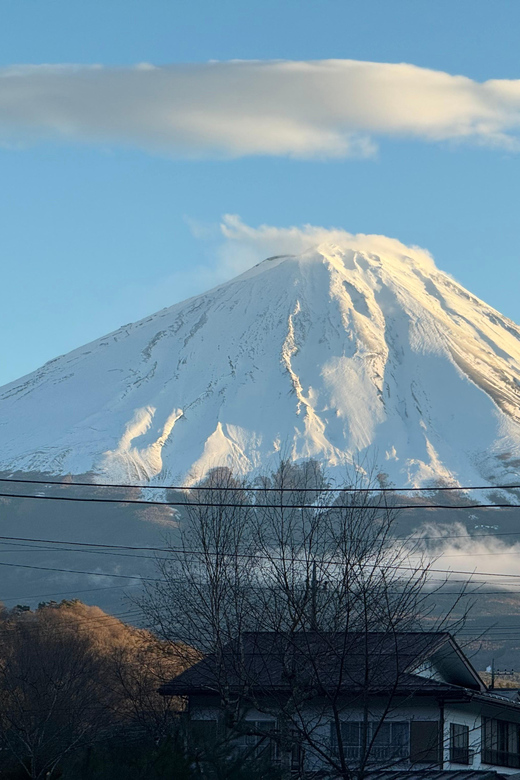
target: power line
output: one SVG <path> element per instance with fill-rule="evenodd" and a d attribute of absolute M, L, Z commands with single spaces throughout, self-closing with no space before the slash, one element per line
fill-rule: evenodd
<path fill-rule="evenodd" d="M 78 620 L 78 624 L 91 623 L 96 623 L 107 620 L 113 620 L 120 621 L 123 617 L 125 619 L 138 617 L 141 613 L 139 609 L 127 609 L 126 611 L 111 614 L 105 613 L 93 616 L 85 615 L 74 613 L 74 615 Z M 21 614 L 26 613 L 30 615 L 34 615 L 38 613 L 40 608 L 33 610 L 22 610 L 18 612 Z M 43 609 L 56 609 L 58 610 L 62 608 L 61 604 L 51 605 L 45 604 Z M 0 621 L 0 631 L 3 626 L 3 622 Z M 29 624 L 28 628 L 35 627 L 34 624 Z M 88 607 L 90 605 L 84 605 Z"/>
<path fill-rule="evenodd" d="M 159 552 L 177 552 L 178 548 L 166 547 L 123 545 L 89 542 L 81 542 L 66 540 L 9 536 L 0 536 L 0 544 L 3 540 L 11 542 L 30 542 L 44 544 L 73 546 L 89 548 L 93 547 L 105 549 Z M 515 532 L 502 532 L 490 534 L 461 534 L 440 536 L 419 536 L 391 537 L 396 541 L 433 541 L 442 542 L 447 539 L 466 539 L 470 541 L 480 538 L 492 538 L 506 536 L 520 536 L 520 531 Z"/>
<path fill-rule="evenodd" d="M 243 558 L 252 563 L 259 561 L 282 561 L 302 564 L 309 560 L 302 558 L 263 555 L 258 553 L 241 553 L 237 551 L 231 553 L 173 548 L 160 548 L 172 553 L 180 555 L 207 557 L 207 555 L 231 558 Z M 472 577 L 480 572 L 457 572 L 453 570 L 435 570 L 423 567 L 388 566 L 388 568 L 405 569 L 443 573 L 455 573 L 468 574 Z M 5 566 L 68 572 L 70 570 L 4 562 L 0 562 L 0 566 Z M 97 576 L 118 577 L 126 576 L 130 578 L 147 580 L 152 578 L 144 578 L 139 575 L 124 575 L 85 571 L 77 571 L 73 573 L 88 574 L 96 574 Z M 96 553 L 96 550 L 69 550 L 65 548 L 42 547 L 36 548 L 29 547 L 30 550 L 39 551 L 48 550 L 52 552 L 89 552 Z M 161 560 L 170 560 L 166 557 L 144 556 L 128 556 L 132 557 L 138 557 L 156 561 Z M 494 574 L 488 576 L 499 576 L 504 578 L 515 577 L 520 577 L 520 575 Z M 17 550 L 13 550 L 8 552 L 23 552 L 27 549 L 23 547 Z M 102 551 L 102 554 L 115 555 L 121 554 Z M 486 581 L 472 579 L 476 583 L 486 583 Z M 465 580 L 452 580 L 452 582 L 465 582 Z M 154 581 L 166 582 L 166 580 L 158 579 Z M 334 561 L 326 561 L 332 565 Z"/>
<path fill-rule="evenodd" d="M 168 547 L 136 547 L 128 545 L 114 545 L 33 538 L 1 536 L 1 540 L 24 542 L 35 542 L 40 544 L 65 545 L 83 548 L 90 548 L 94 547 L 111 550 L 144 550 L 173 553 L 185 555 L 202 555 L 204 551 L 189 550 L 180 548 Z M 55 567 L 33 566 L 33 565 L 2 562 L 0 565 L 16 568 L 22 568 L 45 571 L 52 571 L 93 576 L 114 577 L 129 579 L 136 579 L 141 582 L 165 582 L 158 578 L 143 577 L 139 574 L 133 575 L 128 575 L 80 570 L 73 570 Z M 473 582 L 480 582 L 474 579 L 475 574 L 488 577 L 499 577 L 505 580 L 518 579 L 520 575 L 510 574 L 511 575 L 488 572 L 472 572 L 449 569 L 437 569 L 429 568 L 429 573 L 454 574 L 460 574 L 469 576 Z M 278 556 L 265 556 L 237 552 L 233 553 L 222 553 L 231 557 L 238 556 L 254 560 L 274 560 Z M 76 550 L 67 550 L 60 547 L 52 551 L 58 552 L 63 551 L 72 552 Z M 154 559 L 154 556 L 135 556 L 146 558 Z M 489 534 L 481 534 L 477 536 L 489 537 Z M 85 552 L 102 552 L 89 549 Z M 301 559 L 292 559 L 296 562 L 302 562 Z M 53 550 L 49 546 L 41 549 Z M 462 557 L 462 553 L 451 557 Z M 415 537 L 420 540 L 428 537 Z M 488 553 L 491 555 L 504 553 Z M 408 568 L 400 566 L 395 568 Z M 414 570 L 413 566 L 408 569 Z"/>
<path fill-rule="evenodd" d="M 29 544 L 25 545 L 7 542 L 0 542 L 0 545 L 12 545 L 14 549 L 5 550 L 0 548 L 0 554 L 11 553 L 39 552 L 46 551 L 62 553 L 69 552 L 79 554 L 89 554 L 106 555 L 116 557 L 124 557 L 137 558 L 155 561 L 162 558 L 159 556 L 138 554 L 139 553 L 125 553 L 106 550 L 87 548 L 78 549 L 65 547 L 39 546 Z M 161 556 L 165 560 L 168 558 Z"/>
<path fill-rule="evenodd" d="M 154 561 L 161 560 L 170 560 L 165 557 L 161 557 L 141 555 L 127 555 L 103 550 L 83 549 L 80 550 L 56 547 L 44 546 L 37 547 L 30 545 L 23 545 L 16 549 L 8 551 L 0 550 L 0 554 L 7 552 L 26 552 L 24 551 L 39 552 L 44 551 L 59 552 L 88 553 L 141 558 Z M 272 556 L 250 555 L 244 552 L 243 557 L 249 557 L 253 560 L 281 560 L 276 556 Z M 200 551 L 182 550 L 176 547 L 175 552 L 197 555 L 204 554 Z M 26 564 L 17 564 L 0 562 L 0 565 L 17 566 L 28 568 L 44 568 L 30 566 Z M 479 572 L 471 573 L 473 584 L 487 584 L 486 580 L 476 580 L 473 575 Z M 511 576 L 515 577 L 519 575 L 496 574 L 493 576 L 500 576 L 506 579 Z M 449 592 L 441 591 L 439 595 L 456 595 L 456 592 Z M 98 572 L 99 576 L 122 576 L 124 575 L 109 574 Z M 474 595 L 480 595 L 485 596 L 490 595 L 490 591 L 483 591 Z M 467 580 L 450 580 L 451 584 L 456 583 L 465 583 Z M 137 548 L 140 549 L 160 549 L 169 552 L 168 548 Z M 447 557 L 474 557 L 470 552 L 467 556 L 444 556 Z M 504 590 L 492 592 L 495 594 L 504 594 Z M 133 578 L 144 579 L 139 575 L 132 575 Z M 508 590 L 509 593 L 520 593 L 520 591 L 514 591 Z M 490 555 L 500 555 L 503 553 L 490 553 Z M 92 572 L 76 572 L 79 573 L 92 574 Z M 291 559 L 299 563 L 301 559 Z M 234 557 L 240 553 L 235 553 L 230 557 Z M 6 542 L 0 542 L 0 544 L 9 544 Z M 45 570 L 50 570 L 50 567 L 45 567 Z M 479 555 L 487 555 L 485 552 Z M 68 571 L 61 568 L 60 571 Z M 164 582 L 166 580 L 156 580 Z M 85 543 L 76 543 L 82 545 Z M 59 570 L 54 568 L 51 570 Z M 444 583 L 444 580 L 439 581 Z M 445 570 L 447 572 L 452 570 Z"/>
<path fill-rule="evenodd" d="M 469 533 L 440 536 L 422 536 L 392 537 L 397 541 L 436 541 L 441 542 L 447 539 L 467 539 L 471 541 L 481 538 L 491 538 L 507 536 L 520 536 L 520 531 L 510 532 L 493 532 L 492 533 L 474 534 Z"/>
<path fill-rule="evenodd" d="M 172 547 L 137 547 L 127 546 L 53 540 L 20 537 L 0 536 L 0 540 L 27 542 L 45 543 L 57 545 L 65 545 L 85 547 L 97 547 L 105 549 L 116 549 L 145 550 L 166 552 L 184 555 L 215 555 L 219 553 L 202 550 L 194 550 Z M 228 557 L 241 557 L 252 561 L 257 560 L 284 560 L 298 563 L 305 562 L 298 558 L 290 559 L 286 557 L 262 555 L 255 553 L 240 553 L 236 551 L 229 553 L 222 550 L 221 554 Z M 148 579 L 135 575 L 106 574 L 98 572 L 64 570 L 66 569 L 52 569 L 48 567 L 36 567 L 23 564 L 5 563 L 1 562 L 0 565 L 25 568 L 36 568 L 44 570 L 52 570 L 83 574 L 92 574 L 98 576 L 123 577 L 127 578 Z M 466 574 L 472 576 L 476 573 L 458 570 L 436 569 L 428 568 L 428 572 L 450 574 Z M 508 579 L 513 578 L 520 578 L 520 575 L 485 572 L 476 572 L 480 576 L 500 577 Z M 389 568 L 403 568 L 414 571 L 414 567 L 405 567 L 401 566 Z M 155 556 L 138 556 L 156 560 Z M 504 554 L 502 553 L 483 553 L 482 555 Z M 462 554 L 449 557 L 462 557 Z M 424 567 L 417 570 L 427 571 Z M 60 552 L 60 548 L 52 551 Z M 43 549 L 53 549 L 48 547 Z M 474 554 L 469 554 L 471 558 Z"/>
<path fill-rule="evenodd" d="M 70 595 L 71 591 L 70 589 L 64 591 L 30 595 L 26 594 L 22 596 L 6 596 L 2 597 L 2 602 L 9 601 L 20 601 L 26 599 L 28 600 L 39 599 L 55 596 Z M 127 587 L 132 587 L 134 586 L 122 585 L 110 585 L 97 588 L 82 589 L 78 590 L 73 587 L 74 594 L 96 592 L 117 589 L 123 589 Z"/>
<path fill-rule="evenodd" d="M 62 623 L 61 625 L 52 627 L 54 636 L 68 636 L 73 631 L 85 630 L 89 632 L 93 624 L 99 625 L 107 621 L 121 622 L 125 626 L 132 625 L 125 622 L 127 620 L 136 619 L 141 615 L 140 611 L 135 610 L 127 610 L 121 613 L 108 614 L 106 613 L 100 616 L 96 616 L 74 615 L 77 619 L 76 622 Z M 24 631 L 36 633 L 41 626 L 34 622 L 31 623 L 27 622 L 22 627 Z M 0 622 L 0 632 L 6 633 L 10 631 L 13 625 L 8 617 L 5 622 Z M 26 613 L 33 616 L 38 615 L 38 610 L 34 611 L 31 610 Z M 56 609 L 60 609 L 59 604 Z M 25 614 L 25 609 L 21 614 Z"/>
<path fill-rule="evenodd" d="M 135 619 L 142 617 L 142 613 L 139 607 L 132 607 L 121 612 L 117 612 L 110 614 L 103 612 L 103 615 L 83 615 L 76 613 L 73 616 L 77 618 L 77 622 L 67 625 L 63 624 L 53 629 L 57 635 L 67 635 L 70 629 L 89 629 L 92 624 L 98 624 L 107 621 L 117 621 L 127 625 L 124 621 Z M 6 621 L 0 621 L 0 632 L 9 630 L 9 616 Z M 28 623 L 24 625 L 24 630 L 38 630 L 38 623 Z M 27 612 L 33 616 L 38 614 L 38 610 L 28 610 Z M 61 609 L 61 605 L 58 604 L 54 607 L 49 605 L 49 608 Z M 25 613 L 24 609 L 21 614 Z"/>
<path fill-rule="evenodd" d="M 398 505 L 392 506 L 372 504 L 361 505 L 313 504 L 257 504 L 251 504 L 232 502 L 217 502 L 163 501 L 124 498 L 120 499 L 111 498 L 54 496 L 11 493 L 0 493 L 0 497 L 90 503 L 123 504 L 134 504 L 150 506 L 187 506 L 193 508 L 201 507 L 212 508 L 257 509 L 268 509 L 272 510 L 283 509 L 303 509 L 336 511 L 343 509 L 355 510 L 392 511 L 426 509 L 465 510 L 488 509 L 520 509 L 520 505 L 513 505 L 505 503 L 452 505 L 448 504 L 422 504 Z"/>
<path fill-rule="evenodd" d="M 127 575 L 112 573 L 106 573 L 100 572 L 72 570 L 54 567 L 46 567 L 24 564 L 0 562 L 0 566 L 18 568 L 22 568 L 35 570 L 60 572 L 93 576 L 99 576 L 113 578 L 123 578 L 127 579 L 138 580 L 142 582 L 146 581 L 155 582 L 166 582 L 166 580 L 155 578 L 143 577 L 140 575 Z"/>
<path fill-rule="evenodd" d="M 479 630 L 485 631 L 487 636 L 505 633 L 511 631 L 515 631 L 520 637 L 518 626 L 505 626 L 495 625 L 487 628 L 487 629 L 483 627 Z M 459 629 L 457 633 L 467 633 L 471 634 L 478 630 L 478 627 L 464 627 Z"/>
<path fill-rule="evenodd" d="M 277 492 L 275 493 L 294 492 L 329 493 L 338 492 L 366 493 L 371 492 L 400 492 L 475 491 L 499 489 L 520 489 L 520 484 L 506 484 L 482 486 L 456 486 L 422 487 L 365 487 L 315 488 L 287 487 L 238 486 L 234 487 L 198 485 L 194 486 L 179 486 L 147 485 L 83 482 L 75 481 L 65 482 L 57 480 L 40 480 L 32 479 L 0 478 L 0 482 L 32 484 L 104 488 L 173 490 L 180 491 L 205 490 L 214 491 L 228 491 L 233 492 L 240 491 Z"/>
<path fill-rule="evenodd" d="M 128 575 L 80 570 L 73 570 L 54 567 L 47 567 L 24 564 L 0 562 L 0 566 L 35 570 L 50 571 L 114 578 L 122 578 L 136 580 L 143 582 L 168 582 L 168 579 L 145 577 L 138 574 Z M 475 574 L 484 577 L 499 577 L 505 580 L 520 580 L 520 574 L 502 574 L 491 572 L 479 572 L 450 569 L 435 569 L 427 567 L 417 567 L 398 565 L 389 565 L 385 568 L 436 574 L 456 574 L 467 575 L 473 583 L 479 583 L 486 584 L 486 580 L 479 580 L 473 579 Z M 233 553 L 234 554 L 226 554 L 230 557 L 247 557 L 250 561 L 261 560 L 275 561 L 276 557 Z M 180 549 L 176 552 L 186 555 L 200 555 L 204 553 L 198 551 Z M 294 559 L 284 558 L 287 562 L 292 561 L 298 563 L 305 563 L 300 559 Z"/>
<path fill-rule="evenodd" d="M 483 557 L 513 554 L 518 555 L 518 550 L 504 550 L 500 552 L 470 553 L 453 553 L 447 554 L 439 553 L 439 557 L 444 558 L 476 557 Z"/>
<path fill-rule="evenodd" d="M 111 555 L 118 556 L 118 553 L 103 552 L 94 550 L 88 550 L 82 551 L 63 549 L 48 547 L 28 547 L 28 552 L 38 552 L 44 550 L 48 550 L 52 552 L 83 552 L 97 554 Z M 150 560 L 170 560 L 167 558 L 156 558 L 152 556 L 141 556 L 137 555 L 128 557 L 133 557 L 144 558 Z M 23 564 L 17 564 L 0 562 L 0 565 L 14 566 L 22 566 L 26 568 L 39 568 Z M 4 551 L 6 550 L 0 550 L 0 554 L 7 552 L 23 552 L 26 548 L 21 548 L 23 549 Z M 472 583 L 477 584 L 486 584 L 486 580 L 477 580 L 472 577 Z M 459 583 L 461 584 L 466 582 L 466 580 L 450 580 L 450 584 Z M 266 556 L 256 556 L 257 559 L 262 560 L 271 560 L 273 559 Z M 102 576 L 121 576 L 119 575 L 115 575 L 99 573 Z M 430 582 L 443 582 L 446 580 L 435 580 L 433 578 Z M 136 578 L 141 578 L 141 575 L 132 575 Z M 194 551 L 193 550 L 193 554 L 200 554 Z M 156 580 L 164 582 L 167 580 Z M 502 576 L 507 577 L 507 575 L 499 575 Z M 451 595 L 456 595 L 452 593 Z"/>
<path fill-rule="evenodd" d="M 495 626 L 487 628 L 472 627 L 466 626 L 461 628 L 457 631 L 457 635 L 464 635 L 471 640 L 472 634 L 476 634 L 476 640 L 503 640 L 520 641 L 520 637 L 508 635 L 502 636 L 505 632 L 512 631 L 518 631 L 518 626 Z M 100 616 L 78 615 L 78 621 L 76 625 L 72 625 L 71 628 L 87 628 L 86 624 L 100 623 L 105 621 L 115 620 L 120 622 L 137 617 L 142 614 L 139 610 L 134 609 L 130 609 L 122 612 L 110 614 L 104 614 Z M 27 624 L 24 629 L 37 629 L 37 625 Z M 68 626 L 61 626 L 63 633 L 67 633 Z M 0 631 L 3 627 L 0 622 Z"/>
<path fill-rule="evenodd" d="M 84 547 L 97 547 L 105 549 L 138 550 L 138 551 L 145 550 L 163 552 L 170 552 L 171 548 L 165 547 L 138 546 L 124 545 L 116 545 L 97 543 L 80 542 L 57 540 L 53 540 L 37 538 L 18 537 L 8 536 L 0 536 L 0 540 L 16 541 L 21 542 L 33 542 L 47 544 L 66 545 Z"/>
<path fill-rule="evenodd" d="M 473 627 L 466 626 L 461 628 L 457 631 L 457 635 L 465 635 L 469 640 L 474 634 L 476 640 L 502 640 L 520 641 L 520 636 L 512 636 L 507 634 L 508 631 L 518 631 L 518 627 L 514 626 L 499 626 L 495 625 L 488 628 L 482 627 Z M 121 622 L 141 616 L 142 612 L 138 609 L 130 609 L 118 613 L 98 615 L 94 616 L 84 615 L 78 615 L 78 623 L 69 627 L 76 629 L 89 627 L 84 624 L 98 624 L 105 621 L 115 620 Z M 38 629 L 37 624 L 28 624 L 23 628 L 28 629 Z M 68 631 L 68 626 L 59 626 L 63 630 L 57 633 L 62 633 L 66 634 Z M 5 627 L 0 622 L 0 631 Z M 57 605 L 58 610 L 61 605 Z M 32 610 L 31 614 L 36 614 Z"/>
<path fill-rule="evenodd" d="M 507 633 L 503 636 L 504 632 L 519 630 L 517 626 L 494 626 L 489 629 L 465 627 L 460 629 L 456 634 L 463 634 L 470 638 L 474 634 L 476 635 L 475 640 L 514 641 L 520 641 L 520 637 L 512 636 Z M 95 622 L 114 619 L 119 620 L 123 619 L 127 620 L 138 616 L 141 613 L 133 609 L 110 615 L 91 617 L 86 616 L 81 618 L 81 623 L 90 622 Z M 71 572 L 71 570 L 57 569 L 51 569 L 46 567 L 45 570 L 60 571 L 65 571 L 73 573 L 90 574 L 94 574 L 100 576 L 126 576 L 124 575 L 107 575 L 96 572 Z M 471 597 L 477 596 L 504 595 L 504 591 L 494 591 L 492 592 L 482 592 L 471 594 Z M 436 595 L 444 595 L 448 596 L 455 595 L 460 595 L 460 591 L 450 592 L 444 592 L 440 591 Z M 23 566 L 23 568 L 33 568 L 40 569 L 44 567 Z M 56 594 L 40 594 L 40 598 L 46 595 L 58 595 Z M 98 589 L 88 589 L 91 590 L 105 590 L 105 588 Z M 518 590 L 512 593 L 520 593 Z M 125 587 L 123 586 L 112 586 L 115 587 Z M 15 600 L 14 597 L 8 600 Z M 155 580 L 164 582 L 164 580 Z M 20 598 L 29 598 L 26 596 Z M 136 577 L 129 577 L 133 579 Z"/>
<path fill-rule="evenodd" d="M 469 598 L 496 596 L 503 596 L 520 595 L 520 590 L 512 590 L 505 586 L 500 590 L 496 590 L 492 591 L 480 589 L 478 591 L 468 594 Z M 435 592 L 436 599 L 445 596 L 455 596 L 460 595 L 460 591 L 445 591 L 438 589 Z M 480 584 L 486 584 L 484 581 Z"/>
<path fill-rule="evenodd" d="M 406 569 L 406 570 L 448 574 L 464 574 L 472 577 L 475 573 L 479 576 L 492 577 L 500 577 L 504 579 L 520 579 L 520 574 L 503 574 L 488 572 L 484 572 L 480 571 L 476 572 L 471 572 L 461 570 L 449 569 L 437 569 L 422 567 L 414 568 L 416 567 L 389 566 L 388 568 Z"/>
<path fill-rule="evenodd" d="M 145 555 L 134 553 L 111 552 L 112 550 L 127 549 L 116 545 L 87 545 L 84 543 L 69 543 L 72 545 L 81 545 L 81 549 L 75 549 L 72 547 L 57 547 L 49 546 L 54 543 L 49 541 L 48 546 L 42 545 L 23 544 L 14 542 L 0 541 L 0 545 L 11 545 L 16 549 L 4 550 L 0 550 L 0 554 L 6 553 L 33 552 L 49 551 L 54 552 L 69 552 L 76 553 L 106 555 L 120 557 L 126 557 L 137 558 L 155 561 L 160 560 L 169 560 L 166 556 Z M 506 549 L 498 552 L 484 552 L 480 553 L 472 552 L 467 553 L 462 551 L 448 554 L 439 553 L 439 557 L 443 559 L 448 558 L 500 556 L 518 554 L 518 550 Z M 169 548 L 137 548 L 145 550 L 170 552 Z M 101 549 L 91 549 L 94 547 L 109 547 L 109 550 Z M 56 544 L 67 544 L 67 543 L 57 542 Z M 41 541 L 39 540 L 26 540 L 29 541 Z M 0 536 L 0 540 L 6 538 Z"/>

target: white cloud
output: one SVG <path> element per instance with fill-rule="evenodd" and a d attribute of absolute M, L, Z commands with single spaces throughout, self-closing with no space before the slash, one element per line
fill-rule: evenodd
<path fill-rule="evenodd" d="M 244 224 L 237 215 L 223 215 L 221 229 L 224 240 L 218 251 L 217 269 L 222 279 L 228 279 L 246 270 L 270 256 L 288 254 L 300 254 L 313 249 L 337 247 L 342 251 L 350 250 L 384 255 L 388 258 L 413 257 L 415 262 L 430 269 L 435 267 L 433 259 L 427 250 L 415 246 L 409 247 L 398 240 L 382 235 L 352 234 L 342 229 L 307 225 L 284 228 L 262 225 L 256 228 Z"/>
<path fill-rule="evenodd" d="M 477 532 L 472 537 L 463 523 L 451 524 L 424 524 L 412 534 L 414 540 L 423 538 L 429 542 L 423 550 L 423 554 L 432 560 L 432 570 L 449 571 L 456 572 L 449 578 L 455 581 L 467 579 L 479 585 L 485 584 L 497 589 L 518 591 L 520 572 L 520 542 L 509 544 L 490 533 Z M 416 555 L 415 562 L 423 559 Z M 462 576 L 460 572 L 466 572 L 468 577 Z M 440 580 L 445 575 L 440 574 Z"/>
<path fill-rule="evenodd" d="M 124 144 L 169 155 L 200 156 L 287 155 L 302 158 L 369 156 L 376 150 L 375 138 L 382 136 L 412 137 L 434 142 L 450 140 L 490 144 L 517 150 L 520 125 L 520 80 L 491 80 L 480 84 L 466 77 L 404 64 L 390 64 L 340 60 L 302 62 L 280 61 L 238 61 L 158 67 L 143 63 L 131 68 L 61 65 L 18 66 L 0 69 L 0 137 L 5 143 L 22 144 L 36 140 L 55 139 L 89 143 Z"/>
<path fill-rule="evenodd" d="M 235 277 L 271 256 L 299 254 L 316 249 L 326 252 L 337 247 L 341 251 L 357 251 L 384 256 L 389 263 L 393 258 L 399 266 L 407 258 L 412 258 L 415 265 L 422 265 L 427 271 L 435 267 L 433 259 L 427 250 L 414 246 L 407 246 L 398 240 L 381 235 L 352 234 L 342 229 L 307 225 L 282 228 L 268 225 L 252 227 L 242 222 L 238 215 L 223 215 L 220 226 L 202 224 L 194 220 L 186 220 L 194 237 L 205 245 L 204 255 L 208 260 L 200 260 L 147 286 L 141 284 L 122 287 L 120 293 L 128 319 L 138 311 L 144 315 L 210 289 Z"/>

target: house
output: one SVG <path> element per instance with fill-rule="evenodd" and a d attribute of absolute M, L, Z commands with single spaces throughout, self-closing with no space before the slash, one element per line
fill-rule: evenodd
<path fill-rule="evenodd" d="M 186 697 L 186 716 L 195 728 L 208 734 L 229 734 L 237 750 L 249 750 L 251 755 L 261 754 L 292 769 L 297 777 L 306 770 L 328 777 L 367 776 L 375 773 L 386 780 L 399 776 L 431 778 L 454 777 L 461 771 L 468 780 L 475 776 L 484 780 L 520 772 L 520 698 L 516 691 L 489 691 L 453 637 L 446 632 L 352 633 L 326 633 L 299 631 L 292 633 L 249 632 L 225 646 L 219 654 L 211 654 L 160 688 L 162 695 Z"/>

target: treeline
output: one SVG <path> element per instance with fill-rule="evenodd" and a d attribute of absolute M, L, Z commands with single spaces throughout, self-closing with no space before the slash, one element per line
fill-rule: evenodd
<path fill-rule="evenodd" d="M 150 632 L 132 627 L 94 607 L 75 601 L 43 603 L 34 611 L 22 606 L 0 612 L 0 777 L 9 780 L 21 778 L 68 778 L 81 779 L 190 777 L 184 746 L 178 727 L 182 703 L 157 694 L 158 685 L 183 670 L 180 664 L 190 664 L 199 658 L 194 651 L 182 652 L 182 662 L 172 646 L 159 640 Z"/>

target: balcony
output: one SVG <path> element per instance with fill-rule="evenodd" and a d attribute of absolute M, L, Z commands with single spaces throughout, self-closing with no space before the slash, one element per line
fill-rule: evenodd
<path fill-rule="evenodd" d="M 406 745 L 389 745 L 377 746 L 373 745 L 369 750 L 367 747 L 367 759 L 369 763 L 375 762 L 376 763 L 404 760 L 409 759 L 409 747 Z M 345 760 L 354 763 L 359 763 L 363 756 L 362 748 L 358 746 L 344 746 L 344 750 Z"/>
<path fill-rule="evenodd" d="M 450 749 L 450 762 L 463 765 L 469 765 L 473 764 L 474 750 L 468 747 L 456 747 L 452 746 Z"/>
<path fill-rule="evenodd" d="M 520 767 L 520 754 L 506 751 L 488 749 L 484 748 L 482 752 L 482 763 L 493 765 L 519 769 Z"/>

